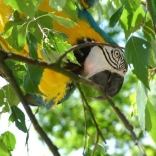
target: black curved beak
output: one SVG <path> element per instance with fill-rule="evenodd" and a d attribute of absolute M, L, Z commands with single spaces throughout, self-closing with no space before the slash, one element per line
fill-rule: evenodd
<path fill-rule="evenodd" d="M 117 73 L 112 73 L 108 70 L 103 70 L 105 71 L 102 71 L 96 74 L 89 78 L 92 81 L 102 87 L 108 96 L 112 97 L 116 95 L 120 90 L 122 86 L 124 79 L 125 78 Z"/>

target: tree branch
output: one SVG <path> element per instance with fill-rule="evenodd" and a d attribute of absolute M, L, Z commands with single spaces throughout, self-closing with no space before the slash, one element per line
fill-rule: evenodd
<path fill-rule="evenodd" d="M 6 79 L 10 84 L 16 93 L 19 99 L 23 105 L 23 106 L 27 113 L 30 119 L 33 124 L 34 127 L 38 133 L 45 142 L 51 151 L 54 155 L 55 156 L 60 156 L 59 151 L 58 153 L 58 148 L 54 145 L 48 137 L 46 133 L 43 130 L 36 119 L 30 108 L 28 103 L 27 102 L 27 101 L 23 95 L 23 94 L 18 85 L 18 84 L 15 79 L 11 71 L 7 66 L 4 61 L 6 56 L 5 53 L 0 50 L 0 69 L 2 69 L 5 74 L 6 78 L 5 76 Z"/>
<path fill-rule="evenodd" d="M 4 60 L 10 59 L 18 61 L 21 61 L 27 63 L 27 64 L 36 65 L 41 67 L 50 69 L 63 74 L 64 75 L 70 78 L 74 81 L 79 83 L 83 83 L 93 88 L 99 92 L 103 98 L 107 100 L 116 113 L 127 129 L 130 133 L 135 143 L 138 147 L 140 151 L 143 156 L 146 156 L 146 154 L 145 152 L 138 141 L 136 136 L 134 132 L 133 131 L 133 127 L 127 119 L 126 117 L 119 109 L 115 104 L 111 98 L 107 96 L 103 89 L 98 85 L 94 83 L 89 80 L 82 77 L 80 77 L 76 75 L 75 74 L 65 70 L 56 64 L 49 64 L 45 62 L 32 59 L 21 56 L 14 54 L 10 54 L 5 52 L 1 50 L 0 49 L 0 54 L 1 58 L 6 59 Z"/>
<path fill-rule="evenodd" d="M 57 62 L 55 63 L 60 64 L 63 59 L 66 55 L 72 51 L 77 50 L 81 48 L 87 47 L 90 46 L 103 46 L 101 45 L 105 46 L 103 45 L 107 46 L 114 47 L 122 49 L 124 49 L 124 48 L 119 46 L 106 43 L 98 42 L 88 42 L 84 43 L 76 45 L 73 46 L 64 52 L 57 61 Z"/>

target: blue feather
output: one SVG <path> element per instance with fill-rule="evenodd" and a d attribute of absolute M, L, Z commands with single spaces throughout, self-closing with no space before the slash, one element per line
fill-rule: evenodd
<path fill-rule="evenodd" d="M 84 10 L 82 10 L 78 8 L 78 16 L 79 18 L 84 20 L 88 23 L 89 23 L 92 28 L 99 34 L 102 36 L 105 41 L 111 44 L 116 45 L 117 45 L 117 43 L 113 41 L 113 39 L 99 27 L 91 15 L 88 11 L 83 9 Z"/>
<path fill-rule="evenodd" d="M 44 100 L 43 97 L 41 95 L 35 94 L 26 94 L 26 96 L 25 96 L 29 104 L 35 106 L 43 106 L 47 108 L 48 110 L 52 108 L 54 103 L 54 99 L 57 97 L 55 97 L 52 99 L 47 103 L 46 102 L 45 98 Z M 67 87 L 66 93 L 63 99 L 60 99 L 62 100 L 58 102 L 58 104 L 62 103 L 68 99 L 76 88 L 76 86 L 72 83 L 68 84 L 67 84 L 66 88 Z"/>

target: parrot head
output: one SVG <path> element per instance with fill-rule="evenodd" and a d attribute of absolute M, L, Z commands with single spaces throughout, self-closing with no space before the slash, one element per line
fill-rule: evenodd
<path fill-rule="evenodd" d="M 124 77 L 127 71 L 127 65 L 124 56 L 123 50 L 120 48 L 116 46 L 106 45 L 101 45 L 99 46 L 94 46 L 82 48 L 75 51 L 74 52 L 75 56 L 77 60 L 81 66 L 80 66 L 76 64 L 72 64 L 70 63 L 66 66 L 68 70 L 70 70 L 76 74 L 77 74 L 89 79 L 103 88 L 103 89 L 106 93 L 108 95 L 111 97 L 115 96 L 120 90 L 122 86 L 124 79 Z M 84 40 L 79 41 L 79 43 L 83 43 L 86 42 L 86 38 L 84 42 Z M 90 40 L 92 39 L 87 39 L 87 42 L 94 42 Z"/>

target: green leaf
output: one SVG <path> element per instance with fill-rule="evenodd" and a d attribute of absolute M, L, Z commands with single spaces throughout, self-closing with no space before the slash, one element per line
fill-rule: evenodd
<path fill-rule="evenodd" d="M 39 83 L 44 69 L 37 66 L 28 65 L 27 68 L 27 73 L 24 80 L 23 87 L 25 91 L 25 92 L 32 93 L 38 93 L 40 92 L 38 88 Z"/>
<path fill-rule="evenodd" d="M 151 103 L 149 102 L 151 101 L 147 101 L 146 113 L 145 117 L 146 121 L 145 119 L 146 123 L 146 129 L 149 133 L 155 143 L 156 143 L 156 132 L 155 134 L 156 126 L 156 122 L 155 121 L 156 117 L 156 113 L 155 109 Z"/>
<path fill-rule="evenodd" d="M 10 60 L 6 62 L 8 67 L 9 67 L 13 74 L 15 78 L 19 85 L 22 85 L 23 84 L 23 80 L 25 76 L 26 72 L 25 64 L 23 62 L 19 62 Z"/>
<path fill-rule="evenodd" d="M 0 155 L 3 156 L 10 156 L 9 152 L 8 152 L 7 148 L 4 143 L 0 142 Z"/>
<path fill-rule="evenodd" d="M 57 51 L 55 52 L 61 53 L 65 52 L 65 51 L 71 47 L 72 46 L 65 41 L 64 40 L 64 39 L 61 34 L 54 35 L 53 32 L 49 31 L 48 35 L 49 43 L 47 42 L 51 47 L 55 47 L 53 49 Z"/>
<path fill-rule="evenodd" d="M 27 34 L 27 42 L 29 49 L 29 53 L 32 58 L 36 58 L 37 59 L 38 58 L 37 49 L 37 41 L 36 37 L 29 32 Z"/>
<path fill-rule="evenodd" d="M 129 36 L 131 32 L 129 30 L 128 19 L 129 21 L 128 16 L 129 15 L 127 10 L 124 9 L 122 15 L 120 19 L 120 23 L 125 33 L 125 37 L 128 38 L 128 36 Z"/>
<path fill-rule="evenodd" d="M 142 23 L 143 19 L 144 20 L 145 13 L 142 7 L 139 7 L 138 10 L 137 8 L 133 14 L 133 19 L 131 25 L 131 26 L 134 30 L 135 32 L 136 28 L 134 27 L 137 27 L 137 29 L 141 29 L 140 28 L 139 24 Z"/>
<path fill-rule="evenodd" d="M 19 100 L 16 94 L 10 85 L 6 85 L 2 87 L 0 91 L 0 105 L 1 107 L 4 103 L 4 105 L 9 105 L 7 104 L 11 105 L 9 106 L 18 105 L 20 101 Z M 5 111 L 7 111 L 11 110 L 9 109 L 7 110 Z"/>
<path fill-rule="evenodd" d="M 151 19 L 150 20 L 148 15 L 150 14 L 147 14 L 147 16 L 148 20 L 147 18 L 145 23 L 144 23 L 142 31 L 143 31 L 144 35 L 145 38 L 149 41 L 151 41 L 151 35 L 154 39 L 155 35 L 153 28 L 153 25 Z"/>
<path fill-rule="evenodd" d="M 67 0 L 66 4 L 63 9 L 63 13 L 64 12 L 68 15 L 69 15 L 72 20 L 77 21 L 78 17 L 77 11 L 77 7 L 74 2 L 75 1 Z"/>
<path fill-rule="evenodd" d="M 52 28 L 52 22 L 50 21 L 52 21 L 51 17 L 49 17 L 48 13 L 40 10 L 38 10 L 37 13 L 38 20 L 40 25 L 42 28 L 42 29 L 46 28 L 51 30 Z"/>
<path fill-rule="evenodd" d="M 124 9 L 121 17 L 120 18 L 120 23 L 121 25 L 124 30 L 126 38 L 128 38 L 131 33 L 136 31 L 136 30 L 140 29 L 140 22 L 141 24 L 143 20 L 145 15 L 144 10 L 143 11 L 142 7 L 140 7 L 133 12 L 134 13 L 130 13 L 125 9 Z"/>
<path fill-rule="evenodd" d="M 58 52 L 54 51 L 53 50 L 48 48 L 45 46 L 44 46 L 42 50 L 41 48 L 41 54 L 44 59 L 46 59 L 46 61 L 52 63 L 56 63 L 56 62 L 59 58 L 61 56 Z"/>
<path fill-rule="evenodd" d="M 41 53 L 44 59 L 45 58 L 48 62 L 53 63 L 55 63 L 59 58 L 61 55 L 62 54 L 72 46 L 66 41 L 64 39 L 61 34 L 57 35 L 59 34 L 55 35 L 57 34 L 54 35 L 51 31 L 48 34 L 48 36 L 47 43 L 43 44 L 43 49 L 42 47 Z M 75 56 L 74 57 L 74 53 L 72 51 L 70 52 L 64 57 L 63 62 L 67 62 L 67 60 L 72 62 L 76 64 L 78 64 L 78 63 Z"/>
<path fill-rule="evenodd" d="M 94 149 L 87 148 L 83 156 L 89 156 L 93 155 L 93 151 L 94 152 L 94 156 L 108 156 L 106 153 L 106 147 L 104 147 L 99 144 L 98 144 L 95 151 L 92 150 Z"/>
<path fill-rule="evenodd" d="M 135 92 L 133 93 L 129 96 L 129 97 L 132 107 L 133 111 L 132 109 L 133 113 L 132 111 L 133 114 L 131 115 L 136 114 L 138 114 L 137 110 L 136 99 L 136 92 Z"/>
<path fill-rule="evenodd" d="M 6 39 L 11 46 L 15 49 L 19 51 L 21 51 L 23 49 L 26 42 L 26 24 L 25 26 L 21 25 L 23 26 L 19 25 L 15 25 L 12 30 L 11 35 Z"/>
<path fill-rule="evenodd" d="M 55 1 L 57 0 L 50 0 L 49 3 L 51 7 L 57 10 L 58 10 L 62 9 L 65 5 L 67 0 L 62 0 L 64 1 L 60 0 Z"/>
<path fill-rule="evenodd" d="M 136 11 L 140 4 L 140 0 L 121 0 L 122 5 L 124 5 L 126 10 L 130 13 L 129 14 Z"/>
<path fill-rule="evenodd" d="M 43 39 L 43 35 L 40 29 L 39 28 L 37 23 L 35 22 L 30 22 L 28 29 L 29 32 L 35 36 L 39 44 Z M 45 16 L 45 18 L 46 18 L 46 17 Z M 41 19 L 42 19 L 42 18 L 41 17 Z"/>
<path fill-rule="evenodd" d="M 108 24 L 112 27 L 114 27 L 119 20 L 122 14 L 124 7 L 125 6 L 121 6 L 110 18 L 110 23 Z"/>
<path fill-rule="evenodd" d="M 151 15 L 152 20 L 156 28 L 156 8 L 155 10 L 156 6 L 156 1 L 154 0 L 147 0 L 148 8 L 149 11 Z"/>
<path fill-rule="evenodd" d="M 147 101 L 147 97 L 146 88 L 140 80 L 138 83 L 136 94 L 136 101 L 138 113 L 138 116 L 139 122 L 143 131 L 145 128 L 145 109 Z"/>
<path fill-rule="evenodd" d="M 1 135 L 0 138 L 1 142 L 3 142 L 7 148 L 8 151 L 12 151 L 15 147 L 16 143 L 16 141 L 15 137 L 11 132 L 7 131 Z"/>
<path fill-rule="evenodd" d="M 11 107 L 12 113 L 9 118 L 9 119 L 11 122 L 15 122 L 17 128 L 22 131 L 25 132 L 27 132 L 27 128 L 25 122 L 25 116 L 23 112 L 17 107 L 15 106 L 13 106 Z"/>
<path fill-rule="evenodd" d="M 43 0 L 21 0 L 23 1 L 19 0 L 4 0 L 6 4 L 10 5 L 15 10 L 17 10 L 21 12 L 26 14 L 26 15 L 31 17 L 29 18 L 33 18 L 35 14 L 35 12 L 38 8 L 38 7 L 42 1 Z"/>
<path fill-rule="evenodd" d="M 52 13 L 49 13 L 49 15 L 50 17 L 61 25 L 65 27 L 70 28 L 76 25 L 77 25 L 77 23 L 68 18 L 63 18 L 65 17 L 58 16 Z"/>
<path fill-rule="evenodd" d="M 137 77 L 139 79 L 149 88 L 148 79 L 148 70 L 150 54 L 150 47 L 151 49 L 150 43 L 140 38 L 133 36 L 128 40 L 128 41 L 125 48 L 125 57 L 128 64 L 133 64 L 134 69 L 134 73 Z"/>
<path fill-rule="evenodd" d="M 154 64 L 155 67 L 156 65 L 156 41 L 151 35 L 151 43 L 150 41 L 151 45 L 151 58 Z"/>

